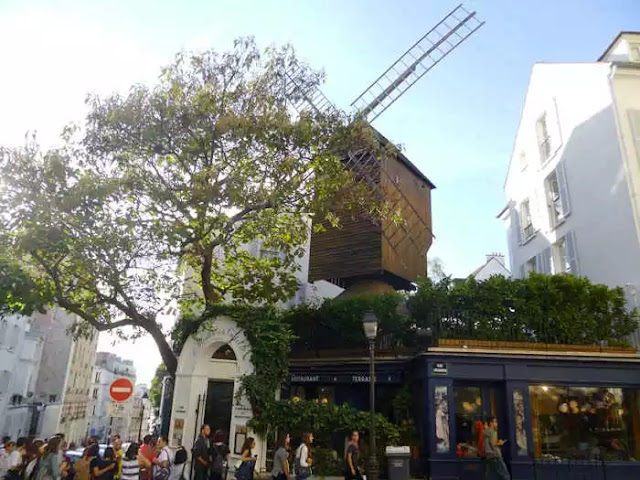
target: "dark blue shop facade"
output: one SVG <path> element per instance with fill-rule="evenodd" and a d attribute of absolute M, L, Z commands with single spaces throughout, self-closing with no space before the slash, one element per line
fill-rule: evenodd
<path fill-rule="evenodd" d="M 479 350 L 447 348 L 431 348 L 426 353 L 404 358 L 380 358 L 376 375 L 379 405 L 383 405 L 401 385 L 409 385 L 414 399 L 414 419 L 421 442 L 416 448 L 419 453 L 413 475 L 438 480 L 479 480 L 484 478 L 484 462 L 478 449 L 480 418 L 495 416 L 499 422 L 498 437 L 507 441 L 502 450 L 513 480 L 537 479 L 626 480 L 640 477 L 640 356 L 631 353 L 587 352 L 580 353 Z M 290 394 L 322 397 L 324 392 L 327 402 L 348 403 L 357 408 L 367 409 L 366 391 L 368 386 L 367 366 L 365 361 L 326 360 L 322 361 L 292 362 Z"/>

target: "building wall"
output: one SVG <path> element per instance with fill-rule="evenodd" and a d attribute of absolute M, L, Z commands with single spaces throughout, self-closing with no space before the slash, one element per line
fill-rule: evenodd
<path fill-rule="evenodd" d="M 561 238 L 570 233 L 574 235 L 577 273 L 588 277 L 593 281 L 615 286 L 629 284 L 640 286 L 640 250 L 616 125 L 615 109 L 609 83 L 610 65 L 605 63 L 586 64 L 538 64 L 534 66 L 505 187 L 509 207 L 503 217 L 506 221 L 513 276 L 522 276 L 522 266 L 530 259 L 539 255 Z M 564 168 L 570 211 L 563 223 L 554 228 L 550 221 L 544 187 L 546 178 L 557 168 Z M 536 118 L 551 105 L 556 111 L 558 122 L 557 151 L 545 165 L 540 164 L 536 136 Z M 534 237 L 522 243 L 518 233 L 521 225 L 519 207 L 526 198 L 530 198 L 533 224 L 537 232 Z M 525 152 L 528 161 L 520 162 L 521 152 Z"/>
<path fill-rule="evenodd" d="M 32 327 L 29 318 L 21 316 L 10 316 L 0 320 L 0 432 L 13 438 L 27 434 L 29 427 L 30 421 L 26 416 L 30 410 L 24 406 L 33 399 L 44 339 L 43 333 Z"/>
<path fill-rule="evenodd" d="M 493 276 L 501 276 L 507 278 L 511 276 L 509 271 L 501 262 L 505 260 L 503 255 L 489 255 L 485 264 L 472 275 L 477 281 L 483 281 L 488 279 Z"/>
<path fill-rule="evenodd" d="M 95 360 L 98 337 L 97 332 L 88 338 L 79 338 L 73 342 L 73 350 L 64 394 L 60 424 L 60 431 L 65 433 L 65 437 L 69 443 L 73 442 L 79 444 L 87 435 L 88 430 L 90 391 L 92 380 L 93 367 Z"/>
<path fill-rule="evenodd" d="M 136 371 L 132 361 L 123 359 L 116 355 L 108 352 L 97 352 L 96 359 L 91 378 L 91 384 L 89 394 L 91 398 L 89 406 L 90 413 L 88 421 L 88 434 L 97 436 L 101 442 L 106 442 L 108 437 L 119 433 L 124 441 L 137 440 L 137 429 L 134 436 L 130 436 L 132 429 L 131 425 L 134 415 L 138 412 L 134 411 L 134 398 L 125 403 L 125 414 L 121 417 L 108 417 L 108 406 L 110 402 L 109 387 L 114 380 L 121 377 L 129 378 L 135 386 Z"/>

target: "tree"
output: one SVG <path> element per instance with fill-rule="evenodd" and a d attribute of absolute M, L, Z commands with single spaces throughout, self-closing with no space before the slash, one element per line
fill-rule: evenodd
<path fill-rule="evenodd" d="M 160 364 L 157 368 L 154 376 L 151 382 L 151 385 L 149 391 L 149 398 L 152 406 L 157 409 L 160 408 L 161 400 L 162 398 L 163 380 L 168 374 L 167 370 L 164 365 L 165 364 Z"/>
<path fill-rule="evenodd" d="M 154 338 L 168 372 L 175 375 L 178 361 L 157 318 L 180 305 L 183 311 L 196 312 L 225 298 L 267 303 L 288 298 L 296 291 L 296 262 L 308 237 L 310 220 L 340 226 L 339 212 L 358 212 L 382 217 L 385 207 L 372 199 L 368 188 L 341 162 L 347 151 L 370 149 L 375 155 L 394 152 L 379 152 L 370 128 L 337 112 L 292 114 L 290 106 L 306 88 L 321 81 L 322 75 L 299 63 L 290 47 L 259 52 L 251 38 L 237 41 L 232 51 L 220 55 L 212 51 L 197 55 L 179 54 L 153 88 L 136 84 L 126 96 L 88 97 L 90 110 L 84 131 L 69 126 L 63 133 L 63 147 L 43 152 L 33 138 L 23 148 L 0 150 L 0 167 L 6 177 L 0 187 L 0 241 L 4 258 L 18 259 L 41 289 L 51 291 L 56 304 L 80 318 L 74 329 L 81 334 L 89 326 L 101 331 L 114 331 L 123 338 L 148 333 Z M 256 255 L 246 249 L 246 244 L 256 239 L 276 255 Z M 285 72 L 294 72 L 300 88 L 295 89 Z"/>
<path fill-rule="evenodd" d="M 430 279 L 435 282 L 438 282 L 442 280 L 447 277 L 444 269 L 444 265 L 442 261 L 439 257 L 434 257 L 429 259 L 427 263 L 427 274 Z"/>

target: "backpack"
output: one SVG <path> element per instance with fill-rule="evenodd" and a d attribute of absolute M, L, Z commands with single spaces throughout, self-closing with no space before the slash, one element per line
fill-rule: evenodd
<path fill-rule="evenodd" d="M 222 474 L 224 466 L 225 455 L 224 454 L 224 449 L 221 449 L 221 447 L 213 444 L 213 451 L 215 454 L 211 467 L 211 471 L 215 473 Z"/>
<path fill-rule="evenodd" d="M 185 448 L 181 446 L 181 447 L 176 451 L 175 456 L 173 464 L 178 465 L 185 463 L 189 457 Z"/>

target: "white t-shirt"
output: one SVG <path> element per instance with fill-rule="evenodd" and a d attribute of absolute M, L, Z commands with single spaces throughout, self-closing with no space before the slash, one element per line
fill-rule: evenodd
<path fill-rule="evenodd" d="M 161 451 L 157 457 L 157 461 L 161 463 L 166 461 L 167 463 L 167 468 L 171 468 L 171 455 L 170 455 L 168 447 L 162 447 Z M 154 477 L 156 476 L 156 472 L 162 467 L 159 465 L 154 465 Z"/>
<path fill-rule="evenodd" d="M 16 448 L 9 454 L 8 465 L 8 469 L 12 469 L 20 467 L 22 463 L 22 455 L 18 449 Z"/>
<path fill-rule="evenodd" d="M 308 458 L 308 454 L 309 454 L 307 445 L 303 442 L 298 448 L 296 454 L 296 459 L 299 459 L 299 463 L 301 467 L 309 467 L 308 462 L 307 464 Z"/>
<path fill-rule="evenodd" d="M 9 468 L 8 465 L 9 459 L 9 455 L 6 451 L 4 447 L 0 449 L 0 478 L 3 478 Z"/>

